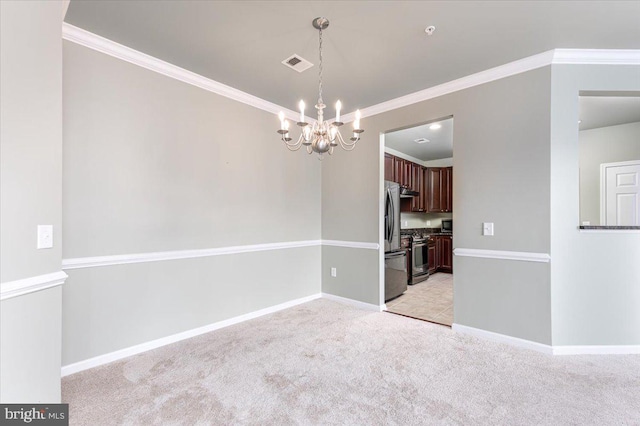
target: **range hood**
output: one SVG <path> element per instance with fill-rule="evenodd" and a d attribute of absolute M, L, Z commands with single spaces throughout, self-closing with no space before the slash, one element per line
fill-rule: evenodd
<path fill-rule="evenodd" d="M 401 186 L 400 189 L 400 197 L 403 198 L 409 198 L 420 195 L 419 192 L 411 190 L 411 189 L 404 187 Z"/>

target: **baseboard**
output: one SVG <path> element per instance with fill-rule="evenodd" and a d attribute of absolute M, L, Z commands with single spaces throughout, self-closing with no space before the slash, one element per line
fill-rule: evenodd
<path fill-rule="evenodd" d="M 318 299 L 323 296 L 320 293 L 297 299 L 221 321 L 144 343 L 112 352 L 68 365 L 62 367 L 61 374 L 64 377 L 75 373 L 106 364 L 147 351 L 216 330 L 283 310 L 291 307 Z"/>
<path fill-rule="evenodd" d="M 501 334 L 480 329 L 454 323 L 452 326 L 452 330 L 458 332 L 478 337 L 500 343 L 504 343 L 513 346 L 536 351 L 550 355 L 554 354 L 552 346 L 515 337 Z"/>
<path fill-rule="evenodd" d="M 530 341 L 523 339 L 457 324 L 453 324 L 451 328 L 455 331 L 493 341 L 506 344 L 517 347 L 534 350 L 540 352 L 551 355 L 612 355 L 635 354 L 640 354 L 640 345 L 580 345 L 552 346 Z"/>
<path fill-rule="evenodd" d="M 330 294 L 326 293 L 321 293 L 321 297 L 330 300 L 344 304 L 361 309 L 366 310 L 378 312 L 382 312 L 386 309 L 386 305 L 379 305 L 371 304 L 359 301 L 352 299 Z"/>
<path fill-rule="evenodd" d="M 553 346 L 553 355 L 612 355 L 635 354 L 640 354 L 640 345 L 570 345 L 566 346 Z"/>

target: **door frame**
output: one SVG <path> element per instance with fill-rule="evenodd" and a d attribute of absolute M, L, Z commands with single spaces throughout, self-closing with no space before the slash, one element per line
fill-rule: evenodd
<path fill-rule="evenodd" d="M 600 225 L 605 227 L 606 223 L 606 174 L 607 168 L 614 167 L 640 165 L 640 160 L 632 160 L 630 161 L 617 162 L 607 163 L 600 163 L 600 168 Z"/>

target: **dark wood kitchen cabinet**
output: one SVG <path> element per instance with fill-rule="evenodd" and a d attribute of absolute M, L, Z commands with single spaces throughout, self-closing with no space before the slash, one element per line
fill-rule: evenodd
<path fill-rule="evenodd" d="M 395 177 L 395 171 L 394 162 L 395 158 L 392 154 L 385 153 L 384 156 L 384 180 L 396 182 Z"/>
<path fill-rule="evenodd" d="M 427 192 L 426 211 L 431 213 L 452 212 L 452 175 L 452 167 L 446 167 L 442 168 L 427 168 Z"/>
<path fill-rule="evenodd" d="M 453 255 L 452 236 L 439 236 L 440 244 L 440 263 L 439 270 L 443 272 L 452 273 L 453 271 L 453 265 L 452 263 Z"/>
<path fill-rule="evenodd" d="M 452 167 L 444 167 L 426 168 L 416 163 L 385 153 L 384 158 L 384 174 L 385 180 L 396 182 L 405 187 L 418 192 L 420 195 L 402 200 L 401 207 L 402 212 L 424 212 L 433 213 L 452 212 L 452 200 L 453 178 Z"/>

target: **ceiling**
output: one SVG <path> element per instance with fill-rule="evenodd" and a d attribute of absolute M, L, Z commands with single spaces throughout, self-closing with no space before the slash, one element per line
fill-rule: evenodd
<path fill-rule="evenodd" d="M 377 1 L 242 1 L 72 0 L 65 19 L 68 23 L 163 60 L 293 110 L 301 97 L 310 106 L 317 100 L 318 32 L 310 24 L 315 17 L 326 16 L 331 24 L 323 33 L 324 78 L 323 95 L 332 116 L 334 102 L 340 98 L 345 113 L 370 106 L 554 48 L 603 48 L 640 49 L 639 1 Z M 316 65 L 301 74 L 288 68 L 280 62 L 295 53 Z M 424 29 L 431 24 L 437 28 L 433 36 L 426 35 Z"/>
<path fill-rule="evenodd" d="M 385 135 L 385 147 L 390 148 L 420 160 L 427 161 L 453 157 L 453 117 L 440 121 L 387 133 Z M 421 143 L 414 142 L 419 138 L 427 139 L 429 142 Z M 429 129 L 433 124 L 438 124 L 442 127 L 438 129 Z"/>
<path fill-rule="evenodd" d="M 586 130 L 636 122 L 640 122 L 640 93 L 630 94 L 625 94 L 628 96 L 611 96 L 611 92 L 604 95 L 580 96 L 579 130 Z"/>

